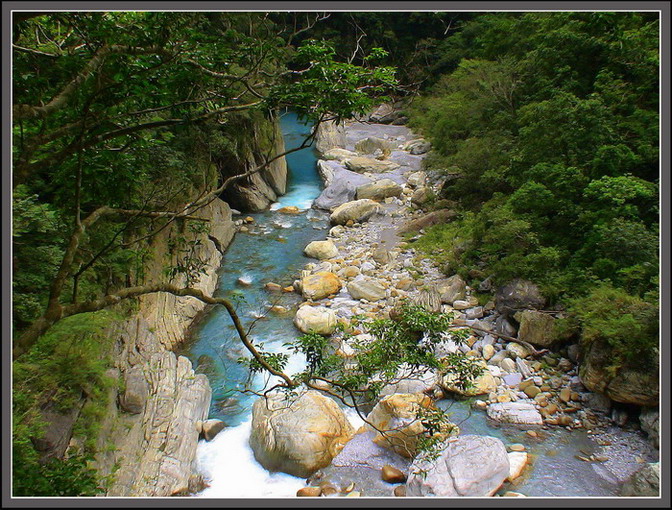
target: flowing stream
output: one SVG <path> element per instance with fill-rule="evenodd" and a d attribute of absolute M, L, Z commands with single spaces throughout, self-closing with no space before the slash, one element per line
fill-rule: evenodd
<path fill-rule="evenodd" d="M 308 148 L 288 155 L 289 179 L 288 192 L 266 212 L 250 215 L 255 219 L 248 233 L 238 233 L 225 254 L 219 274 L 218 294 L 238 301 L 240 314 L 251 328 L 251 336 L 268 351 L 277 352 L 284 351 L 283 344 L 296 338 L 299 334 L 292 323 L 293 309 L 301 300 L 295 293 L 270 293 L 262 287 L 269 281 L 288 287 L 309 259 L 303 255 L 303 248 L 311 241 L 325 238 L 329 223 L 327 214 L 311 209 L 297 216 L 274 212 L 281 207 L 293 205 L 306 210 L 321 192 L 322 183 L 316 169 L 316 156 L 312 148 Z M 212 498 L 293 497 L 298 489 L 305 485 L 305 480 L 281 473 L 270 473 L 258 464 L 248 443 L 251 426 L 251 409 L 256 396 L 239 392 L 247 385 L 259 390 L 267 382 L 259 377 L 249 382 L 246 368 L 237 363 L 237 359 L 246 354 L 225 311 L 216 307 L 205 317 L 182 354 L 190 358 L 197 372 L 207 374 L 213 391 L 210 417 L 223 420 L 228 426 L 210 442 L 200 441 L 198 451 L 198 466 L 211 485 L 197 496 Z M 529 496 L 615 496 L 619 488 L 619 479 L 614 475 L 633 462 L 632 458 L 616 459 L 617 465 L 610 470 L 608 464 L 582 462 L 575 457 L 600 448 L 585 431 L 560 428 L 541 431 L 541 438 L 532 438 L 522 429 L 512 426 L 498 426 L 487 419 L 483 411 L 469 412 L 469 406 L 464 403 L 445 400 L 438 403 L 442 407 L 450 407 L 453 421 L 460 424 L 462 432 L 500 437 L 505 444 L 524 443 L 531 456 L 532 465 L 510 490 L 519 491 Z M 299 123 L 296 115 L 290 112 L 280 118 L 287 148 L 297 147 L 310 132 L 309 126 Z M 290 374 L 302 370 L 305 361 L 301 356 L 292 355 L 287 370 Z M 632 433 L 627 437 L 618 431 L 626 444 L 641 439 Z M 390 496 L 390 493 L 364 492 L 366 496 Z M 359 426 L 355 413 L 347 413 L 355 426 Z M 284 307 L 287 311 L 269 312 L 271 306 Z M 380 477 L 379 473 L 371 473 L 372 480 Z M 360 487 L 366 486 L 366 480 L 359 479 Z M 622 456 L 630 455 L 626 447 Z"/>

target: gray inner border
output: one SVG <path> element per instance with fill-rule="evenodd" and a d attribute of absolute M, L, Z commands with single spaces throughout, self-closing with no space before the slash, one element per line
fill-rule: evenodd
<path fill-rule="evenodd" d="M 127 498 L 11 498 L 11 307 L 11 63 L 11 11 L 96 11 L 132 10 L 179 11 L 353 11 L 467 11 L 659 11 L 661 18 L 660 146 L 661 266 L 661 310 L 669 309 L 670 297 L 670 145 L 662 141 L 670 139 L 670 5 L 667 1 L 512 1 L 388 2 L 382 3 L 369 0 L 340 2 L 332 1 L 230 2 L 194 1 L 190 2 L 110 1 L 89 1 L 52 2 L 26 1 L 2 2 L 2 47 L 2 108 L 3 114 L 2 135 L 2 199 L 2 263 L 2 306 L 4 319 L 2 323 L 2 424 L 3 428 L 2 489 L 2 506 L 12 508 L 39 507 L 178 507 L 187 506 L 213 508 L 242 507 L 260 508 L 271 507 L 312 507 L 317 501 L 295 498 L 273 499 Z M 319 506 L 327 508 L 338 507 L 446 507 L 458 501 L 460 505 L 472 507 L 536 507 L 542 505 L 553 507 L 576 505 L 600 507 L 631 507 L 664 508 L 670 506 L 670 485 L 661 483 L 661 498 L 476 498 L 444 499 L 414 498 L 410 499 L 376 498 L 344 499 L 320 498 Z M 670 450 L 668 442 L 670 427 L 670 316 L 661 313 L 660 343 L 661 347 L 661 480 L 669 479 Z"/>

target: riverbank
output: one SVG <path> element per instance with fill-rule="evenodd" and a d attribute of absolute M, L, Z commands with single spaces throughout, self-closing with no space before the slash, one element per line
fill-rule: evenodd
<path fill-rule="evenodd" d="M 419 231 L 437 221 L 449 221 L 451 211 L 427 211 L 439 182 L 419 169 L 428 146 L 404 127 L 348 122 L 343 129 L 332 125 L 320 145 L 322 158 L 317 164 L 326 187 L 314 203 L 330 212 L 332 225 L 325 242 L 311 243 L 324 238 L 326 213 L 291 207 L 238 221 L 240 257 L 237 276 L 221 288 L 226 292 L 245 291 L 257 306 L 249 312 L 264 317 L 257 324 L 257 337 L 265 341 L 269 350 L 281 352 L 283 343 L 293 336 L 287 329 L 297 307 L 314 313 L 299 312 L 293 322 L 300 328 L 338 321 L 346 324 L 355 316 L 374 318 L 386 317 L 399 299 L 410 298 L 454 314 L 463 327 L 475 326 L 464 345 L 448 339 L 439 346 L 443 353 L 459 351 L 483 362 L 488 371 L 475 385 L 478 391 L 466 401 L 438 374 L 405 385 L 405 392 L 428 392 L 438 399 L 437 406 L 449 409 L 463 433 L 494 437 L 503 442 L 517 467 L 517 475 L 502 487 L 533 496 L 610 496 L 618 494 L 619 485 L 635 470 L 658 458 L 639 433 L 609 426 L 605 402 L 582 388 L 569 352 L 534 354 L 534 349 L 501 337 L 516 335 L 513 322 L 503 320 L 494 300 L 480 304 L 475 292 L 457 277 L 446 278 L 431 261 L 415 251 L 410 243 Z M 257 463 L 247 442 L 255 424 L 250 421 L 251 398 L 236 398 L 236 418 L 224 412 L 218 416 L 232 425 L 210 442 L 199 445 L 199 467 L 211 484 L 202 497 L 291 497 L 306 484 L 303 479 L 280 473 L 270 473 Z M 376 446 L 360 433 L 327 466 L 310 477 L 311 494 L 319 484 L 324 495 L 333 494 L 368 496 L 399 496 L 404 490 L 381 480 L 381 469 L 386 463 L 408 473 L 409 461 Z M 307 277 L 331 273 L 341 287 L 318 297 L 303 285 Z M 282 293 L 282 304 L 267 292 L 269 282 L 286 288 L 295 276 L 294 288 L 305 300 L 299 303 L 296 294 Z M 284 230 L 287 248 L 279 268 L 270 269 L 278 244 L 273 242 L 275 232 Z M 292 270 L 294 253 L 312 245 L 306 252 L 319 259 Z M 233 349 L 221 343 L 221 330 L 216 321 L 204 329 L 218 348 Z M 346 358 L 353 355 L 353 346 L 333 335 L 335 351 Z M 291 232 L 297 227 L 314 231 L 302 242 Z M 297 371 L 305 361 L 294 356 L 289 363 Z M 362 423 L 353 412 L 348 413 L 355 431 Z M 228 391 L 237 384 L 235 377 L 223 389 Z M 343 206 L 358 199 L 363 207 Z M 225 371 L 233 376 L 235 359 Z"/>
<path fill-rule="evenodd" d="M 362 187 L 378 182 L 380 207 L 365 221 L 358 222 L 354 217 L 332 228 L 327 239 L 338 252 L 325 260 L 308 264 L 304 270 L 311 274 L 332 272 L 343 282 L 343 289 L 332 298 L 304 303 L 300 306 L 318 305 L 332 311 L 338 319 L 347 321 L 355 315 L 373 318 L 386 317 L 399 299 L 407 298 L 438 305 L 442 311 L 455 314 L 456 321 L 471 333 L 463 345 L 449 340 L 439 347 L 444 353 L 458 351 L 483 361 L 488 371 L 464 397 L 477 397 L 472 404 L 480 424 L 474 427 L 478 432 L 517 439 L 507 447 L 530 452 L 523 457 L 530 467 L 519 466 L 522 476 L 514 479 L 516 488 L 537 496 L 585 495 L 618 495 L 619 486 L 645 463 L 657 461 L 657 453 L 635 426 L 627 430 L 614 426 L 613 418 L 622 422 L 625 411 L 611 408 L 609 400 L 585 390 L 578 375 L 576 346 L 554 352 L 528 343 L 534 337 L 536 324 L 529 320 L 523 336 L 519 331 L 527 323 L 514 320 L 496 301 L 493 289 L 471 289 L 456 275 L 446 278 L 429 259 L 420 255 L 405 241 L 432 224 L 452 217 L 449 210 L 423 211 L 442 183 L 420 171 L 421 161 L 427 145 L 404 127 L 357 123 L 347 123 L 339 147 L 323 147 L 323 160 L 318 163 L 322 174 L 330 185 L 315 202 L 333 213 L 345 198 L 359 198 Z M 380 149 L 370 137 L 387 141 L 391 146 L 389 156 L 383 160 L 397 164 L 380 173 L 372 163 L 358 161 L 365 169 L 352 172 L 357 144 L 368 138 L 373 153 Z M 450 402 L 461 393 L 436 376 L 424 389 L 449 398 L 440 402 Z M 339 466 L 354 476 L 352 463 L 340 464 L 338 456 L 322 474 L 342 484 L 346 481 Z M 522 305 L 508 311 L 534 313 L 534 298 L 538 298 L 538 290 L 528 286 L 521 291 Z M 376 475 L 366 477 L 370 486 L 361 495 L 393 495 Z M 352 351 L 352 345 L 341 343 L 336 351 L 347 357 Z M 555 476 L 555 483 L 534 483 Z M 488 290 L 492 298 L 481 302 Z M 398 186 L 381 182 L 387 178 Z M 537 458 L 542 451 L 548 458 Z M 332 133 L 328 138 L 339 141 Z"/>

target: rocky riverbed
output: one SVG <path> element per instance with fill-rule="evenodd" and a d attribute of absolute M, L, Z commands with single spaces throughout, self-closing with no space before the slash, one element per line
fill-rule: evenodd
<path fill-rule="evenodd" d="M 451 220 L 456 214 L 450 209 L 437 208 L 434 200 L 441 183 L 439 178 L 421 170 L 422 160 L 430 145 L 403 126 L 348 122 L 345 126 L 321 125 L 317 143 L 321 159 L 316 164 L 326 187 L 313 203 L 313 210 L 279 203 L 270 224 L 284 228 L 304 217 L 318 231 L 328 229 L 326 239 L 311 240 L 300 248 L 312 261 L 295 273 L 274 281 L 242 276 L 235 283 L 242 288 L 262 287 L 269 295 L 284 296 L 270 304 L 270 316 L 293 316 L 297 331 L 330 335 L 334 351 L 347 360 L 356 354 L 357 341 L 364 343 L 370 339 L 366 331 L 356 331 L 354 340 L 339 333 L 339 324 L 348 329 L 355 317 L 387 318 L 400 301 L 407 299 L 434 311 L 454 314 L 454 324 L 467 333 L 460 340 L 452 329 L 434 349 L 439 358 L 459 351 L 483 369 L 469 389 L 461 388 L 454 374 L 430 371 L 410 376 L 402 371 L 397 382 L 383 388 L 378 404 L 371 403 L 366 420 L 382 430 L 402 431 L 391 444 L 352 410 L 335 407 L 332 400 L 316 391 L 306 393 L 294 405 L 253 405 L 251 420 L 225 434 L 227 442 L 251 437 L 248 451 L 266 469 L 305 478 L 305 485 L 295 493 L 299 496 L 400 497 L 402 496 L 618 496 L 620 487 L 635 472 L 646 466 L 628 491 L 650 496 L 657 471 L 657 453 L 625 407 L 613 407 L 610 400 L 583 387 L 578 370 L 579 346 L 562 344 L 553 323 L 561 317 L 561 312 L 545 310 L 545 300 L 534 283 L 518 280 L 494 289 L 487 280 L 472 290 L 459 275 L 444 275 L 431 260 L 413 248 L 413 242 L 428 226 Z M 456 428 L 443 431 L 448 442 L 437 460 L 427 465 L 426 459 L 415 458 L 416 439 L 425 426 L 418 419 L 419 408 L 447 409 Z M 241 217 L 235 223 L 239 233 L 261 242 L 274 231 L 253 217 Z M 286 488 L 274 495 L 304 484 L 299 477 L 279 478 L 271 472 L 265 480 Z M 218 446 L 206 450 L 202 456 L 208 463 L 223 461 L 214 459 Z M 657 414 L 642 420 L 656 436 Z"/>
<path fill-rule="evenodd" d="M 406 127 L 352 122 L 341 128 L 329 125 L 320 145 L 323 159 L 317 165 L 327 186 L 313 206 L 329 211 L 332 227 L 325 241 L 312 242 L 304 249 L 307 256 L 317 259 L 307 265 L 293 287 L 305 300 L 296 312 L 295 325 L 303 332 L 333 333 L 338 323 L 348 325 L 352 317 L 386 318 L 400 299 L 411 299 L 434 310 L 454 313 L 456 323 L 469 332 L 465 343 L 448 336 L 435 348 L 437 356 L 460 351 L 482 364 L 484 371 L 468 391 L 460 390 L 448 374 L 431 373 L 419 380 L 403 381 L 383 399 L 429 393 L 435 400 L 473 397 L 469 405 L 493 427 L 507 427 L 519 431 L 534 450 L 548 437 L 557 437 L 557 430 L 580 431 L 582 439 L 572 461 L 585 464 L 605 483 L 595 489 L 595 495 L 611 494 L 645 463 L 657 460 L 657 453 L 637 430 L 626 431 L 613 425 L 614 419 L 623 421 L 625 411 L 612 409 L 609 399 L 585 390 L 578 373 L 578 347 L 573 345 L 556 350 L 552 326 L 559 314 L 543 310 L 546 301 L 533 283 L 520 280 L 496 291 L 487 285 L 472 290 L 458 275 L 446 276 L 402 238 L 452 217 L 452 210 L 424 211 L 440 183 L 419 168 L 429 144 L 413 135 Z M 397 496 L 408 495 L 521 495 L 505 489 L 523 486 L 521 480 L 533 478 L 534 456 L 523 443 L 505 444 L 499 439 L 483 435 L 459 436 L 461 444 L 444 459 L 449 471 L 461 465 L 463 479 L 454 480 L 456 492 L 441 493 L 447 474 L 440 469 L 422 483 L 413 475 L 409 460 L 373 442 L 375 434 L 364 427 L 337 452 L 329 465 L 313 474 L 298 495 Z M 389 484 L 381 473 L 386 470 L 399 470 L 410 485 Z M 355 353 L 353 345 L 334 336 L 337 354 L 347 358 Z M 469 464 L 479 452 L 478 470 Z M 484 302 L 482 295 L 491 290 L 492 298 Z M 390 407 L 392 414 L 400 410 L 397 402 Z M 577 477 L 582 470 L 568 467 Z"/>

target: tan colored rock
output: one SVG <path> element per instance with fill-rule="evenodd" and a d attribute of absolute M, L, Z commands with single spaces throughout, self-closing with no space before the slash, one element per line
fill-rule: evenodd
<path fill-rule="evenodd" d="M 345 167 L 349 170 L 359 173 L 369 172 L 374 173 L 382 173 L 397 169 L 400 165 L 392 161 L 387 160 L 383 161 L 366 157 L 354 157 L 343 160 Z"/>
<path fill-rule="evenodd" d="M 272 393 L 266 398 L 259 398 L 253 406 L 252 427 L 250 438 L 250 445 L 258 462 L 270 471 L 280 471 L 304 478 L 309 476 L 319 469 L 327 466 L 354 434 L 354 430 L 342 411 L 335 402 L 316 391 L 312 390 L 304 393 L 297 399 L 288 403 L 282 393 Z"/>
<path fill-rule="evenodd" d="M 571 398 L 571 391 L 569 388 L 565 387 L 564 389 L 563 387 L 559 393 L 559 396 L 560 400 L 566 403 L 570 402 Z"/>
<path fill-rule="evenodd" d="M 335 225 L 341 225 L 352 226 L 356 222 L 361 222 L 366 221 L 372 216 L 380 211 L 381 206 L 375 201 L 368 199 L 362 199 L 344 203 L 334 209 L 330 216 L 331 223 Z"/>
<path fill-rule="evenodd" d="M 407 477 L 402 471 L 390 465 L 384 465 L 381 470 L 381 474 L 382 480 L 388 483 L 404 483 Z"/>
<path fill-rule="evenodd" d="M 381 283 L 374 279 L 365 277 L 360 279 L 354 280 L 348 283 L 347 286 L 348 291 L 354 299 L 365 299 L 370 302 L 378 301 L 386 297 L 386 292 L 385 288 Z"/>
<path fill-rule="evenodd" d="M 506 481 L 512 481 L 520 476 L 528 462 L 528 453 L 524 451 L 513 451 L 508 453 L 509 463 L 509 474 Z"/>
<path fill-rule="evenodd" d="M 557 335 L 555 331 L 555 319 L 548 314 L 534 310 L 526 310 L 515 313 L 514 317 L 520 324 L 518 335 L 519 339 L 534 345 L 545 347 L 551 346 L 557 339 Z"/>
<path fill-rule="evenodd" d="M 426 429 L 418 417 L 419 410 L 433 408 L 433 403 L 431 398 L 423 394 L 395 394 L 382 398 L 366 418 L 375 428 L 367 424 L 365 427 L 377 433 L 374 442 L 380 446 L 394 451 L 407 458 L 412 458 L 417 452 L 417 443 L 419 438 L 425 434 Z M 439 433 L 447 437 L 459 433 L 457 426 L 451 424 Z M 385 436 L 381 435 L 376 429 L 385 431 Z"/>
<path fill-rule="evenodd" d="M 541 391 L 537 386 L 531 385 L 530 385 L 523 390 L 526 395 L 531 398 L 535 398 L 540 392 Z"/>
<path fill-rule="evenodd" d="M 314 241 L 310 243 L 305 247 L 304 252 L 306 256 L 320 260 L 332 259 L 338 256 L 340 253 L 332 241 L 327 240 L 325 241 Z"/>
<path fill-rule="evenodd" d="M 301 213 L 301 211 L 298 207 L 294 206 L 284 206 L 286 207 L 278 208 L 276 212 L 283 214 L 293 215 L 297 215 Z"/>
<path fill-rule="evenodd" d="M 302 294 L 304 298 L 316 301 L 338 293 L 343 285 L 337 275 L 331 272 L 323 271 L 302 278 L 301 283 Z"/>
<path fill-rule="evenodd" d="M 304 487 L 298 490 L 296 494 L 297 497 L 319 497 L 323 491 L 320 487 L 308 486 L 309 487 Z"/>
<path fill-rule="evenodd" d="M 495 353 L 496 352 L 494 346 L 489 344 L 487 344 L 483 346 L 482 353 L 484 359 L 486 360 L 490 360 Z"/>
<path fill-rule="evenodd" d="M 481 359 L 477 359 L 471 362 L 481 368 L 482 372 L 478 377 L 473 380 L 468 388 L 463 388 L 460 386 L 461 380 L 457 372 L 449 372 L 443 375 L 441 379 L 441 385 L 446 391 L 461 394 L 459 395 L 471 396 L 487 394 L 497 389 L 497 384 L 486 363 Z"/>
<path fill-rule="evenodd" d="M 264 285 L 265 289 L 271 292 L 280 292 L 283 290 L 282 286 L 276 283 L 271 282 L 269 282 Z"/>
<path fill-rule="evenodd" d="M 357 153 L 345 149 L 339 148 L 334 148 L 327 151 L 322 155 L 322 159 L 327 160 L 333 160 L 341 162 L 346 159 L 357 156 Z"/>
<path fill-rule="evenodd" d="M 295 326 L 303 333 L 315 333 L 323 335 L 331 335 L 335 330 L 338 322 L 334 311 L 325 307 L 302 306 L 297 312 L 294 319 Z"/>
<path fill-rule="evenodd" d="M 402 187 L 394 181 L 390 179 L 382 179 L 358 187 L 356 191 L 356 199 L 370 199 L 378 201 L 386 200 L 386 198 L 397 197 L 402 194 Z"/>
<path fill-rule="evenodd" d="M 406 497 L 407 492 L 406 490 L 406 486 L 404 485 L 399 485 L 394 488 L 393 493 L 395 497 Z"/>

